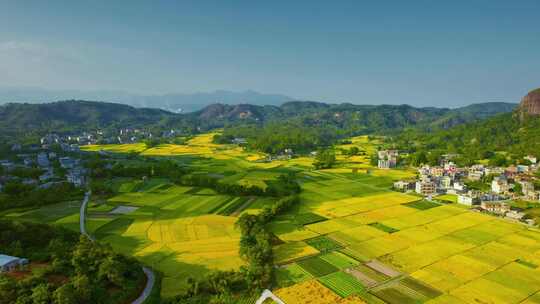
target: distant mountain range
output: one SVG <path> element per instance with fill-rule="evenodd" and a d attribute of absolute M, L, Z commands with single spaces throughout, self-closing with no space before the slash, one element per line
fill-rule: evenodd
<path fill-rule="evenodd" d="M 424 130 L 446 129 L 461 124 L 479 120 L 501 113 L 511 112 L 517 105 L 510 103 L 492 103 L 476 104 L 456 109 L 438 108 L 418 108 L 407 105 L 371 105 L 331 104 L 307 101 L 297 101 L 287 102 L 279 106 L 268 105 L 262 106 L 250 104 L 229 105 L 225 104 L 213 104 L 192 113 L 179 114 L 159 109 L 139 108 L 121 104 L 72 100 L 41 104 L 28 104 L 12 103 L 0 106 L 0 130 L 11 134 L 54 131 L 58 132 L 75 130 L 116 127 L 136 127 L 181 129 L 189 131 L 198 130 L 206 130 L 227 126 L 247 124 L 263 124 L 269 122 L 279 122 L 294 121 L 305 126 L 331 126 L 335 128 L 349 130 L 355 133 L 384 133 L 395 132 L 408 128 L 420 128 Z"/>
<path fill-rule="evenodd" d="M 20 103 L 48 103 L 53 101 L 78 99 L 86 100 L 109 101 L 129 105 L 141 108 L 158 108 L 177 113 L 183 113 L 196 111 L 214 103 L 237 104 L 272 105 L 280 105 L 286 102 L 294 99 L 285 95 L 275 94 L 264 94 L 249 90 L 241 92 L 235 92 L 222 90 L 218 90 L 213 92 L 202 92 L 190 94 L 182 94 L 178 93 L 159 95 L 138 95 L 120 91 L 105 91 L 53 90 L 29 87 L 0 87 L 0 105 L 2 104 L 15 102 Z"/>

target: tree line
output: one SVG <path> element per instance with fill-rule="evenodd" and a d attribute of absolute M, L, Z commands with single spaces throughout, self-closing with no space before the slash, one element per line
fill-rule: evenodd
<path fill-rule="evenodd" d="M 296 175 L 292 172 L 281 175 L 275 180 L 268 182 L 266 189 L 256 185 L 245 185 L 221 182 L 219 178 L 212 175 L 192 173 L 189 169 L 174 162 L 166 160 L 128 166 L 121 163 L 117 163 L 108 169 L 106 161 L 93 161 L 87 165 L 91 170 L 91 175 L 94 179 L 91 185 L 93 191 L 99 194 L 112 194 L 113 190 L 105 180 L 115 177 L 129 177 L 133 178 L 152 177 L 159 177 L 166 178 L 177 184 L 186 186 L 210 188 L 221 194 L 226 194 L 236 196 L 263 196 L 278 197 L 295 194 L 300 192 L 300 187 L 296 181 Z"/>

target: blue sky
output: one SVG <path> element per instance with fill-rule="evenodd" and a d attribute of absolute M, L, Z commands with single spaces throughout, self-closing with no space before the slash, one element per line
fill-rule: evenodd
<path fill-rule="evenodd" d="M 365 104 L 410 104 L 422 106 L 454 106 L 487 101 L 517 101 L 529 90 L 540 86 L 540 25 L 538 21 L 539 1 L 299 1 L 46 1 L 2 0 L 0 14 L 0 85 L 39 87 L 48 89 L 119 90 L 140 94 L 186 93 L 221 89 L 239 91 L 250 89 L 267 93 L 279 93 L 302 99 Z"/>

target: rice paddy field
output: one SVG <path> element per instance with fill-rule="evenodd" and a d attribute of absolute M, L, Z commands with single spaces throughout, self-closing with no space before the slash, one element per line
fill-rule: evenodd
<path fill-rule="evenodd" d="M 212 143 L 213 133 L 193 137 L 184 145 L 162 145 L 149 149 L 141 144 L 85 147 L 90 151 L 104 150 L 117 153 L 135 152 L 152 157 L 165 157 L 187 164 L 197 172 L 212 175 L 227 183 L 264 186 L 283 173 L 295 171 L 302 188 L 300 204 L 274 220 L 268 227 L 277 239 L 274 251 L 276 274 L 275 294 L 287 303 L 502 303 L 540 303 L 540 233 L 536 229 L 471 211 L 455 203 L 455 196 L 436 197 L 435 201 L 426 201 L 415 195 L 394 192 L 390 190 L 393 181 L 415 175 L 410 170 L 380 170 L 369 166 L 369 155 L 375 151 L 378 141 L 364 136 L 352 138 L 350 143 L 337 146 L 337 150 L 358 147 L 363 154 L 352 156 L 337 152 L 338 165 L 333 169 L 313 170 L 312 158 L 304 157 L 268 162 L 262 161 L 266 155 L 247 151 L 235 145 L 217 145 Z M 212 269 L 238 269 L 243 263 L 238 254 L 239 233 L 234 227 L 237 217 L 245 212 L 256 213 L 275 199 L 234 197 L 215 193 L 211 190 L 173 185 L 166 180 L 152 179 L 145 182 L 127 179 L 119 179 L 112 182 L 117 194 L 104 203 L 90 205 L 87 227 L 98 239 L 111 244 L 119 252 L 132 255 L 163 273 L 162 296 L 172 297 L 183 288 L 187 276 L 200 277 Z M 72 208 L 64 203 L 45 210 L 14 212 L 5 216 L 40 219 L 78 229 L 78 205 Z M 113 210 L 131 210 L 126 213 L 111 214 Z"/>
<path fill-rule="evenodd" d="M 238 256 L 240 234 L 235 227 L 237 216 L 247 209 L 257 204 L 257 198 L 239 197 L 218 194 L 210 189 L 176 186 L 163 179 L 150 179 L 145 182 L 122 179 L 118 187 L 121 191 L 104 204 L 90 206 L 87 226 L 97 239 L 110 244 L 116 250 L 122 253 L 134 256 L 146 264 L 163 273 L 162 290 L 162 297 L 170 297 L 180 292 L 185 285 L 188 276 L 200 278 L 211 270 L 230 270 L 237 269 L 245 263 Z M 112 212 L 119 209 L 127 212 Z"/>
<path fill-rule="evenodd" d="M 322 294 L 331 289 L 341 300 L 355 295 L 367 303 L 535 303 L 540 294 L 540 235 L 539 230 L 495 217 L 473 212 L 455 204 L 444 204 L 422 200 L 417 196 L 388 191 L 389 176 L 370 174 L 340 174 L 323 170 L 303 173 L 310 177 L 304 179 L 301 205 L 292 212 L 277 219 L 282 223 L 273 230 L 284 243 L 274 248 L 279 257 L 278 282 L 277 294 L 305 286 L 318 286 Z M 304 244 L 296 250 L 285 250 L 289 244 Z M 452 197 L 441 197 L 443 201 L 449 202 Z M 335 299 L 320 303 L 334 303 Z M 310 251 L 306 245 L 315 249 Z"/>
<path fill-rule="evenodd" d="M 61 202 L 51 205 L 41 207 L 36 209 L 22 210 L 10 210 L 7 212 L 0 214 L 0 216 L 10 219 L 43 223 L 62 226 L 63 227 L 78 232 L 79 230 L 79 214 L 82 198 L 81 196 L 81 201 L 69 201 Z"/>

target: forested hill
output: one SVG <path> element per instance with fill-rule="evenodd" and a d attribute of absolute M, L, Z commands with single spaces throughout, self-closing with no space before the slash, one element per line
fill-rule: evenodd
<path fill-rule="evenodd" d="M 125 126 L 123 127 L 157 124 L 169 118 L 177 117 L 173 114 L 159 109 L 136 108 L 129 106 L 112 103 L 70 100 L 44 104 L 27 104 L 11 103 L 0 107 L 0 130 L 11 132 L 38 130 L 55 130 L 59 132 L 63 130 L 69 130 L 85 128 L 101 128 L 113 126 Z"/>
<path fill-rule="evenodd" d="M 296 101 L 286 103 L 280 106 L 261 106 L 245 104 L 235 105 L 213 104 L 200 111 L 184 114 L 176 114 L 162 110 L 145 108 L 136 108 L 125 105 L 101 102 L 71 100 L 44 104 L 19 104 L 13 103 L 0 106 L 0 135 L 34 132 L 63 131 L 121 127 L 172 128 L 183 129 L 189 132 L 229 126 L 256 125 L 261 126 L 271 122 L 292 123 L 308 127 L 313 126 L 328 126 L 335 129 L 368 133 L 376 132 L 381 133 L 400 130 L 409 127 L 418 127 L 430 129 L 446 128 L 459 124 L 485 118 L 498 113 L 511 111 L 516 105 L 509 103 L 498 103 L 480 104 L 456 109 L 436 108 L 417 108 L 406 105 L 376 105 L 330 104 L 316 102 Z"/>
<path fill-rule="evenodd" d="M 418 153 L 457 153 L 463 155 L 465 163 L 481 159 L 496 159 L 504 163 L 505 158 L 520 157 L 529 154 L 540 157 L 540 89 L 532 91 L 524 97 L 520 105 L 512 113 L 502 113 L 480 121 L 471 122 L 435 132 L 427 132 L 419 130 L 411 130 L 402 133 L 395 138 L 397 145 L 402 148 Z M 507 153 L 496 155 L 497 151 Z"/>
<path fill-rule="evenodd" d="M 185 115 L 205 128 L 220 127 L 227 125 L 242 125 L 249 122 L 259 124 L 271 122 L 293 122 L 306 126 L 328 125 L 341 129 L 352 130 L 356 132 L 370 132 L 383 133 L 401 130 L 408 127 L 418 127 L 431 130 L 442 128 L 448 128 L 460 124 L 490 117 L 496 114 L 510 112 L 517 106 L 512 103 L 492 103 L 476 104 L 456 109 L 438 108 L 418 108 L 407 105 L 364 105 L 342 104 L 330 104 L 307 101 L 292 101 L 279 106 L 230 105 L 216 104 L 207 107 L 200 111 Z"/>

